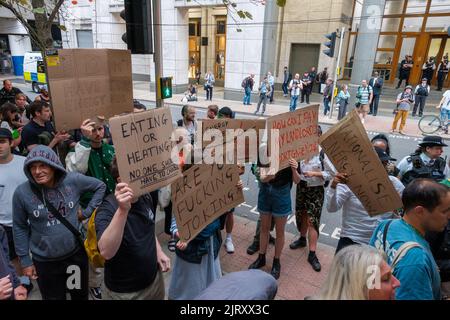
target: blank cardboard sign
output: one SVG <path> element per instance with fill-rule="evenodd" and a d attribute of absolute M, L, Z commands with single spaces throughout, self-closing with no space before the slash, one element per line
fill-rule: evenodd
<path fill-rule="evenodd" d="M 99 49 L 60 49 L 58 53 L 58 62 L 48 66 L 48 81 L 50 87 L 56 130 L 67 130 L 79 128 L 82 121 L 89 118 L 95 120 L 99 116 L 107 119 L 115 115 L 133 111 L 133 100 L 131 62 L 131 55 L 129 51 L 125 50 Z"/>
<path fill-rule="evenodd" d="M 179 167 L 171 159 L 172 150 L 173 144 L 171 140 L 171 136 L 173 128 L 171 114 L 169 108 L 159 108 L 143 112 L 114 117 L 110 119 L 111 133 L 115 144 L 116 154 L 120 177 L 122 181 L 128 183 L 136 195 L 141 195 L 158 189 L 171 183 L 182 176 Z"/>

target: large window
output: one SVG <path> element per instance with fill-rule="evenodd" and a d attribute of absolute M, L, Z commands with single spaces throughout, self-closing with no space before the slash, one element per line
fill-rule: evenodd
<path fill-rule="evenodd" d="M 403 12 L 404 2 L 406 0 L 387 0 L 386 3 L 385 8 L 384 15 L 400 14 Z"/>
<path fill-rule="evenodd" d="M 189 50 L 189 73 L 188 78 L 197 78 L 197 75 L 200 71 L 200 66 L 201 58 L 200 60 L 201 37 L 201 19 L 190 19 L 189 24 L 189 42 L 188 46 Z"/>
<path fill-rule="evenodd" d="M 225 76 L 225 68 L 226 46 L 226 17 L 218 17 L 216 21 L 216 31 L 215 52 L 216 50 L 215 59 L 215 78 L 219 80 L 224 80 Z"/>
<path fill-rule="evenodd" d="M 93 35 L 92 30 L 76 30 L 78 48 L 94 48 L 93 41 Z"/>
<path fill-rule="evenodd" d="M 432 13 L 450 13 L 450 0 L 432 0 L 430 10 L 429 12 Z"/>
<path fill-rule="evenodd" d="M 425 13 L 428 2 L 428 0 L 408 0 L 406 11 L 407 14 L 421 14 Z"/>

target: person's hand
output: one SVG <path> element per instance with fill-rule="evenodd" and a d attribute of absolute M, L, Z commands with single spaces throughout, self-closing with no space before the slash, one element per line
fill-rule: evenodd
<path fill-rule="evenodd" d="M 30 278 L 32 280 L 36 280 L 38 278 L 36 270 L 34 266 L 35 265 L 31 265 L 31 266 L 23 268 L 22 272 L 24 276 L 26 276 Z"/>
<path fill-rule="evenodd" d="M 86 218 L 82 215 L 82 211 L 80 207 L 77 212 L 78 221 L 81 222 Z"/>
<path fill-rule="evenodd" d="M 15 300 L 26 300 L 27 298 L 27 289 L 23 286 L 21 285 L 14 289 L 14 292 Z"/>
<path fill-rule="evenodd" d="M 241 192 L 243 189 L 243 184 L 242 180 L 239 180 L 239 181 L 236 186 Z"/>
<path fill-rule="evenodd" d="M 169 271 L 171 267 L 170 258 L 168 258 L 166 254 L 161 250 L 158 250 L 157 255 L 157 260 L 158 264 L 161 269 L 162 272 L 167 272 Z"/>
<path fill-rule="evenodd" d="M 126 212 L 128 212 L 131 208 L 131 202 L 134 195 L 133 190 L 129 187 L 127 183 L 118 183 L 115 190 L 115 196 L 117 201 L 119 205 L 119 208 Z"/>
<path fill-rule="evenodd" d="M 303 175 L 306 177 L 316 177 L 318 172 L 310 171 L 306 171 L 302 173 L 304 174 Z"/>
<path fill-rule="evenodd" d="M 348 174 L 344 173 L 337 173 L 332 181 L 331 186 L 332 189 L 336 188 L 337 184 L 341 183 L 342 184 L 347 184 L 348 180 Z"/>
<path fill-rule="evenodd" d="M 93 130 L 95 126 L 95 122 L 91 121 L 91 119 L 87 119 L 83 121 L 80 127 L 81 132 L 84 137 L 90 139 L 92 138 Z"/>
<path fill-rule="evenodd" d="M 188 244 L 187 243 L 180 240 L 179 240 L 176 245 L 176 246 L 179 250 L 184 251 L 187 247 Z"/>
<path fill-rule="evenodd" d="M 69 139 L 70 137 L 70 135 L 68 133 L 64 131 L 60 131 L 59 133 L 58 131 L 53 139 L 54 140 L 58 143 L 60 143 Z"/>
<path fill-rule="evenodd" d="M 5 300 L 10 298 L 13 291 L 13 287 L 10 279 L 10 275 L 0 279 L 0 300 Z"/>
<path fill-rule="evenodd" d="M 289 162 L 289 164 L 292 170 L 296 171 L 298 168 L 298 162 L 294 159 L 290 159 Z"/>

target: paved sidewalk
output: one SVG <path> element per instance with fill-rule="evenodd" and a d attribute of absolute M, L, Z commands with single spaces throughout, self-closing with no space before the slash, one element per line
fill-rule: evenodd
<path fill-rule="evenodd" d="M 218 89 L 212 101 L 206 101 L 201 90 L 199 93 L 199 101 L 187 103 L 199 108 L 207 109 L 208 105 L 215 104 L 220 107 L 227 106 L 237 113 L 253 114 L 256 109 L 256 103 L 252 103 L 252 105 L 248 106 L 239 101 L 227 100 L 222 99 L 224 93 Z M 367 131 L 385 133 L 389 133 L 392 127 L 394 114 L 387 115 L 367 116 L 364 125 Z M 275 104 L 267 104 L 266 111 L 264 117 L 268 117 L 284 113 L 289 111 L 289 99 L 282 97 L 275 100 Z M 418 127 L 419 117 L 414 118 L 408 115 L 404 132 L 406 136 L 424 137 Z M 320 95 L 315 95 L 311 100 L 311 104 L 320 104 L 319 123 L 332 125 L 337 123 L 337 110 L 333 110 L 333 115 L 332 119 L 323 115 L 323 104 L 318 101 Z M 155 101 L 155 93 L 143 88 L 143 86 L 135 82 L 134 89 L 134 98 L 140 100 Z M 184 96 L 183 94 L 176 94 L 170 99 L 166 99 L 165 103 L 173 105 L 184 105 L 181 101 Z M 300 108 L 306 106 L 306 104 L 298 104 L 296 108 Z M 450 135 L 440 134 L 446 139 L 450 139 Z M 351 106 L 348 106 L 348 110 L 351 111 Z M 399 132 L 394 134 L 400 136 Z M 437 110 L 434 114 L 438 114 Z"/>

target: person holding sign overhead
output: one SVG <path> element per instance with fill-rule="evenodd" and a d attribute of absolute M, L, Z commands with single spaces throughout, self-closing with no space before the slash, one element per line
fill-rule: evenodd
<path fill-rule="evenodd" d="M 261 173 L 259 185 L 258 204 L 258 210 L 261 216 L 260 250 L 258 258 L 249 267 L 249 269 L 258 269 L 266 265 L 266 252 L 268 244 L 272 217 L 273 215 L 275 222 L 276 235 L 275 246 L 275 253 L 272 266 L 271 274 L 275 279 L 279 279 L 281 270 L 280 258 L 285 240 L 285 226 L 287 221 L 287 217 L 291 214 L 292 210 L 291 197 L 291 190 L 293 182 L 297 184 L 300 182 L 301 178 L 297 170 L 299 165 L 295 159 L 289 159 L 289 167 L 279 171 L 275 175 L 265 171 L 264 168 L 260 168 Z"/>
<path fill-rule="evenodd" d="M 165 295 L 164 283 L 162 272 L 167 272 L 170 268 L 170 260 L 164 253 L 155 234 L 155 216 L 152 198 L 149 193 L 136 198 L 128 184 L 121 182 L 116 158 L 114 157 L 111 167 L 111 175 L 117 183 L 114 193 L 107 196 L 97 210 L 95 221 L 99 252 L 105 259 L 105 284 L 104 299 L 113 300 L 163 300 Z"/>
<path fill-rule="evenodd" d="M 342 208 L 342 225 L 341 236 L 336 249 L 336 254 L 345 247 L 356 244 L 369 244 L 373 232 L 381 220 L 388 219 L 396 215 L 392 212 L 377 216 L 371 217 L 366 210 L 361 202 L 347 185 L 348 174 L 344 173 L 337 173 L 331 183 L 330 188 L 327 189 L 326 196 L 327 209 L 329 213 L 337 212 Z M 388 170 L 387 168 L 389 161 L 396 161 L 385 152 L 381 148 L 375 147 L 378 156 L 384 167 Z M 401 195 L 404 188 L 403 184 L 395 177 L 389 175 L 389 178 L 397 192 Z"/>

